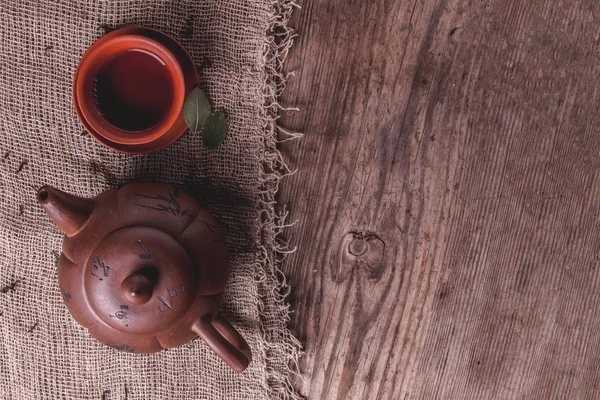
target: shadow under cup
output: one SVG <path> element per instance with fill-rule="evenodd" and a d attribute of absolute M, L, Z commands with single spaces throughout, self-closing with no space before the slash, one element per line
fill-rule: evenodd
<path fill-rule="evenodd" d="M 180 117 L 185 97 L 186 85 L 182 70 L 177 59 L 166 46 L 148 37 L 135 35 L 124 35 L 113 38 L 90 50 L 78 69 L 74 95 L 75 104 L 83 124 L 94 136 L 98 135 L 110 142 L 122 145 L 143 145 L 155 141 L 171 129 Z"/>

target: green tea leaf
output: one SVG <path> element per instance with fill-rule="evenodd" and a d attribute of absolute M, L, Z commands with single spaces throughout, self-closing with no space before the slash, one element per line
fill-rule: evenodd
<path fill-rule="evenodd" d="M 227 120 L 225 115 L 221 112 L 217 112 L 209 115 L 205 122 L 202 137 L 205 146 L 210 149 L 214 149 L 218 147 L 226 138 L 227 134 Z"/>
<path fill-rule="evenodd" d="M 201 130 L 205 123 L 211 112 L 211 106 L 204 92 L 199 87 L 195 87 L 186 98 L 183 108 L 183 115 L 189 129 L 193 132 L 197 132 Z"/>

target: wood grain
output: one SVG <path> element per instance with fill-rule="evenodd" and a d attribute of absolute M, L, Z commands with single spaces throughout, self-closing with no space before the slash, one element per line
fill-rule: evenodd
<path fill-rule="evenodd" d="M 299 36 L 285 67 L 294 73 L 282 101 L 302 111 L 283 117 L 284 126 L 306 133 L 302 141 L 286 142 L 282 149 L 290 165 L 299 170 L 283 184 L 279 201 L 287 203 L 298 223 L 287 231 L 298 251 L 287 258 L 283 268 L 292 286 L 291 300 L 295 311 L 291 328 L 306 346 L 301 365 L 305 380 L 295 382 L 301 393 L 312 399 L 600 399 L 600 235 L 600 107 L 598 84 L 600 73 L 600 4 L 596 1 L 463 1 L 459 0 L 343 1 L 316 0 L 305 2 L 293 18 Z"/>

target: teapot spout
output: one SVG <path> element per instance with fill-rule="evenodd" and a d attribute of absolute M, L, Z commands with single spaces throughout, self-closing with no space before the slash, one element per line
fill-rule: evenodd
<path fill-rule="evenodd" d="M 78 233 L 86 224 L 92 214 L 94 206 L 94 199 L 84 198 L 72 195 L 47 185 L 45 185 L 38 190 L 37 195 L 37 200 L 41 206 L 58 227 L 67 237 L 71 237 Z"/>

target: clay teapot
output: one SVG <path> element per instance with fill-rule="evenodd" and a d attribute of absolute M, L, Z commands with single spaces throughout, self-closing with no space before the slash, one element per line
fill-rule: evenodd
<path fill-rule="evenodd" d="M 230 272 L 230 264 L 218 222 L 190 196 L 169 185 L 146 183 L 133 183 L 120 188 L 107 191 L 92 199 L 77 197 L 48 186 L 41 187 L 37 194 L 38 202 L 65 235 L 61 254 L 58 263 L 58 278 L 63 297 L 68 309 L 77 322 L 88 329 L 91 335 L 101 342 L 118 350 L 135 353 L 150 353 L 183 345 L 198 336 L 235 371 L 242 372 L 252 359 L 248 344 L 236 329 L 219 313 Z"/>

